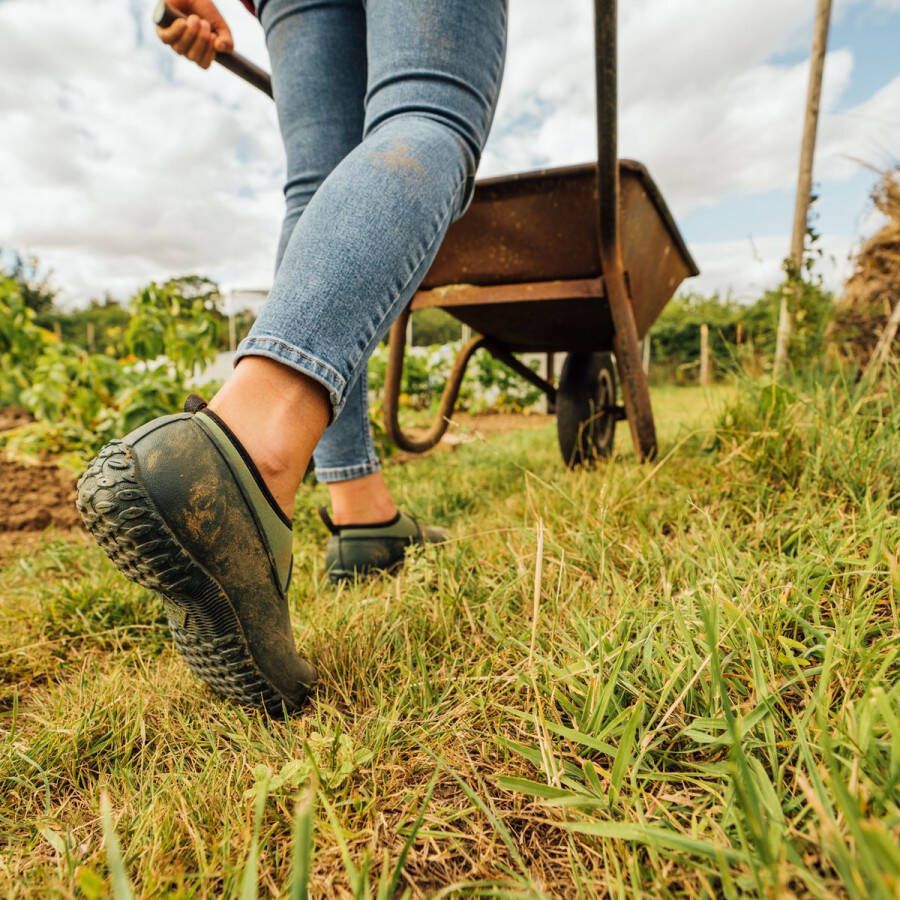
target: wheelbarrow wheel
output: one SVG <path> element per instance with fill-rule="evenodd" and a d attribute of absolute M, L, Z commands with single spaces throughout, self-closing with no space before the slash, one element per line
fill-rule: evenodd
<path fill-rule="evenodd" d="M 559 446 L 566 465 L 572 468 L 611 456 L 614 442 L 616 422 L 616 397 L 617 391 L 615 367 L 611 353 L 572 352 L 568 354 L 562 369 L 556 400 L 556 417 Z"/>

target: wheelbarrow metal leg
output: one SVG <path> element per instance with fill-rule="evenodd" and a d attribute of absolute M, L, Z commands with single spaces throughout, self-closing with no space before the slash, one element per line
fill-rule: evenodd
<path fill-rule="evenodd" d="M 556 397 L 556 388 L 549 382 L 519 360 L 504 346 L 493 341 L 485 340 L 484 347 L 493 356 L 500 361 L 523 379 L 543 392 L 551 403 L 555 403 Z"/>
<path fill-rule="evenodd" d="M 595 38 L 598 151 L 598 187 L 599 191 L 598 230 L 601 264 L 614 330 L 614 348 L 624 402 L 636 452 L 642 460 L 652 459 L 658 450 L 647 379 L 643 370 L 637 332 L 622 257 L 619 220 L 619 171 L 617 151 L 617 12 L 615 0 L 595 0 Z"/>
<path fill-rule="evenodd" d="M 443 392 L 437 415 L 426 435 L 418 440 L 404 432 L 399 422 L 399 402 L 406 342 L 407 327 L 411 311 L 408 306 L 394 322 L 390 331 L 388 364 L 385 379 L 383 402 L 384 427 L 388 436 L 401 450 L 414 453 L 424 452 L 435 446 L 441 439 L 449 426 L 467 365 L 472 355 L 485 344 L 485 339 L 478 335 L 464 343 L 457 355 Z"/>

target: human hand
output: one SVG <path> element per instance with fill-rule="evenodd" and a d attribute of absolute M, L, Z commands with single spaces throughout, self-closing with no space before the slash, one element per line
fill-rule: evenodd
<path fill-rule="evenodd" d="M 184 56 L 205 69 L 211 65 L 217 52 L 231 52 L 233 48 L 233 39 L 227 24 L 212 0 L 170 0 L 171 7 L 183 15 L 166 28 L 157 26 L 157 33 L 160 39 L 177 53 Z"/>

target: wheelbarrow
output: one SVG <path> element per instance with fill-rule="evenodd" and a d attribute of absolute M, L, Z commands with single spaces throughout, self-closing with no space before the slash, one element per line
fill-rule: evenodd
<path fill-rule="evenodd" d="M 452 225 L 419 291 L 391 327 L 383 406 L 386 433 L 403 451 L 424 452 L 436 445 L 449 427 L 467 364 L 482 347 L 544 393 L 555 408 L 560 449 L 567 465 L 576 466 L 611 454 L 617 421 L 627 418 L 638 458 L 648 460 L 658 452 L 653 415 L 639 344 L 681 282 L 699 272 L 656 185 L 641 163 L 617 159 L 617 16 L 615 0 L 594 0 L 598 163 L 479 180 L 468 212 Z M 416 310 L 435 307 L 445 310 L 476 333 L 458 351 L 433 424 L 423 437 L 410 436 L 399 424 L 399 401 L 409 316 Z M 515 352 L 566 352 L 558 385 L 539 375 L 514 356 Z M 271 96 L 271 84 L 267 74 L 236 54 L 218 54 L 219 62 Z M 160 3 L 153 19 L 164 25 L 179 14 Z M 624 403 L 618 405 L 619 382 Z"/>

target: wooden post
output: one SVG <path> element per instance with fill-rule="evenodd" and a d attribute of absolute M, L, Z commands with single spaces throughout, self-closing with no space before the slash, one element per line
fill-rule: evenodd
<path fill-rule="evenodd" d="M 824 66 L 830 20 L 832 0 L 818 0 L 811 55 L 805 118 L 801 148 L 790 255 L 796 274 L 800 276 L 803 260 L 803 253 L 812 183 L 813 164 Z M 791 314 L 787 292 L 782 292 L 779 312 L 774 369 L 776 374 L 783 372 L 788 360 L 788 350 L 791 332 Z"/>
<path fill-rule="evenodd" d="M 95 324 L 91 321 L 86 322 L 86 338 L 87 348 L 91 353 L 95 353 Z"/>
<path fill-rule="evenodd" d="M 699 381 L 701 385 L 705 386 L 710 383 L 709 333 L 708 325 L 704 322 L 700 327 L 700 368 Z"/>

